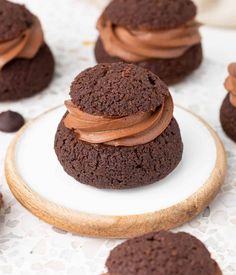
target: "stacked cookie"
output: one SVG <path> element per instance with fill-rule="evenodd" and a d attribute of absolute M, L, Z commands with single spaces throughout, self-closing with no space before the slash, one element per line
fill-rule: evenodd
<path fill-rule="evenodd" d="M 156 74 L 167 84 L 173 84 L 181 80 L 201 65 L 202 57 L 201 37 L 199 31 L 199 24 L 195 21 L 196 11 L 196 7 L 191 0 L 113 0 L 106 8 L 97 22 L 97 27 L 100 35 L 95 48 L 95 55 L 98 62 L 114 62 L 123 61 L 141 66 L 150 70 Z"/>
<path fill-rule="evenodd" d="M 220 112 L 220 118 L 222 126 L 222 127 L 225 132 L 232 140 L 236 142 L 236 63 L 233 63 L 229 65 L 228 70 L 229 75 L 226 80 L 225 83 L 225 87 L 228 92 L 228 93 L 223 102 Z"/>
<path fill-rule="evenodd" d="M 117 189 L 124 189 L 147 185 L 160 180 L 165 177 L 174 170 L 182 158 L 183 146 L 178 125 L 173 116 L 173 102 L 167 86 L 154 74 L 144 68 L 129 64 L 121 63 L 114 63 L 110 64 L 101 64 L 86 70 L 77 76 L 71 86 L 70 96 L 71 100 L 66 102 L 67 112 L 58 127 L 55 140 L 55 150 L 59 160 L 66 172 L 80 182 L 100 188 Z"/>
<path fill-rule="evenodd" d="M 43 90 L 50 82 L 52 78 L 54 69 L 54 60 L 51 52 L 44 40 L 43 31 L 39 19 L 22 5 L 17 4 L 4 0 L 0 0 L 0 101 L 15 100 L 31 96 Z"/>

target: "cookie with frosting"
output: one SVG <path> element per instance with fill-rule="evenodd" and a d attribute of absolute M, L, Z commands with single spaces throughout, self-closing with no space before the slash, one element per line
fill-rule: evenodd
<path fill-rule="evenodd" d="M 71 99 L 65 102 L 67 112 L 58 126 L 55 141 L 55 149 L 57 156 L 65 171 L 79 182 L 100 188 L 113 189 L 124 189 L 147 185 L 156 182 L 171 173 L 181 161 L 183 149 L 180 131 L 177 123 L 173 116 L 173 102 L 167 86 L 153 73 L 141 67 L 124 63 L 105 63 L 88 69 L 77 76 L 71 86 L 70 94 Z"/>
<path fill-rule="evenodd" d="M 227 91 L 227 94 L 225 98 L 221 107 L 220 114 L 220 119 L 222 127 L 225 132 L 232 140 L 236 142 L 236 63 L 231 63 L 228 67 L 228 71 L 229 75 L 226 79 L 224 86 Z"/>
<path fill-rule="evenodd" d="M 202 61 L 202 56 L 201 37 L 199 31 L 199 25 L 195 19 L 197 9 L 191 0 L 113 0 L 105 9 L 97 22 L 97 28 L 99 32 L 99 37 L 95 49 L 95 55 L 98 63 L 124 61 L 130 63 L 134 63 L 150 70 L 161 78 L 166 84 L 173 84 L 179 81 L 199 67 Z"/>
<path fill-rule="evenodd" d="M 211 257 L 209 252 L 202 242 L 193 236 L 184 232 L 176 233 L 163 231 L 159 232 L 151 233 L 131 239 L 123 243 L 112 250 L 106 262 L 108 273 L 103 275 L 187 275 L 223 275 L 218 265 Z"/>
<path fill-rule="evenodd" d="M 25 6 L 17 4 L 4 0 L 0 0 L 0 101 L 15 100 L 31 96 L 41 91 L 48 86 L 52 78 L 54 70 L 54 60 L 51 51 L 45 42 L 42 27 L 39 19 L 28 10 Z"/>

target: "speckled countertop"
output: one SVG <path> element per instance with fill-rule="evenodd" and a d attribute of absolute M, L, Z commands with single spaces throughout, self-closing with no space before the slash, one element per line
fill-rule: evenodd
<path fill-rule="evenodd" d="M 191 222 L 177 229 L 190 232 L 205 242 L 208 247 L 223 269 L 225 275 L 236 275 L 236 169 L 236 145 L 223 134 L 218 119 L 219 108 L 225 93 L 222 84 L 226 76 L 226 65 L 235 59 L 236 31 L 230 31 L 204 28 L 202 29 L 205 54 L 205 59 L 202 67 L 184 82 L 171 88 L 175 102 L 189 108 L 206 119 L 219 134 L 225 145 L 229 160 L 229 169 L 226 181 L 215 201 L 198 217 Z M 3 163 L 7 147 L 12 138 L 11 134 L 0 134 L 0 187 L 4 195 L 5 205 L 1 211 L 0 220 L 0 274 L 29 275 L 99 275 L 104 269 L 104 262 L 111 248 L 118 244 L 119 240 L 104 240 L 85 238 L 56 229 L 37 219 L 22 207 L 14 198 L 10 192 L 5 181 Z M 69 86 L 74 77 L 82 70 L 95 64 L 93 53 L 93 42 L 97 35 L 95 28 L 95 21 L 107 0 L 22 0 L 32 11 L 40 17 L 45 31 L 46 38 L 54 53 L 56 60 L 56 71 L 54 80 L 49 88 L 41 94 L 29 99 L 14 103 L 0 103 L 0 111 L 10 109 L 18 111 L 29 119 L 54 106 L 61 104 L 68 96 Z"/>

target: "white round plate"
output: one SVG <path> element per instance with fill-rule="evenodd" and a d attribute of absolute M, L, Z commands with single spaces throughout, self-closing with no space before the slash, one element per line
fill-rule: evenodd
<path fill-rule="evenodd" d="M 65 107 L 58 107 L 43 114 L 29 123 L 17 134 L 8 151 L 5 168 L 7 180 L 10 188 L 17 199 L 34 214 L 44 220 L 62 229 L 75 232 L 84 235 L 116 238 L 129 237 L 156 230 L 173 228 L 191 219 L 205 208 L 217 193 L 224 179 L 226 167 L 226 159 L 223 146 L 215 132 L 201 119 L 177 105 L 174 114 L 180 126 L 184 147 L 183 159 L 178 167 L 167 177 L 159 182 L 140 188 L 125 190 L 100 190 L 77 182 L 71 177 L 65 173 L 58 160 L 54 151 L 54 138 L 57 126 L 65 111 Z"/>

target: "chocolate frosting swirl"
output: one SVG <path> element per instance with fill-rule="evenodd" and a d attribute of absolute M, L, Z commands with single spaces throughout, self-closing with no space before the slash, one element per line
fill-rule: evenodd
<path fill-rule="evenodd" d="M 236 63 L 231 63 L 228 67 L 229 76 L 227 77 L 225 82 L 224 85 L 226 89 L 230 94 L 230 101 L 233 106 L 236 107 Z"/>
<path fill-rule="evenodd" d="M 142 112 L 129 116 L 113 118 L 109 117 L 91 115 L 82 111 L 70 101 L 66 101 L 65 104 L 68 110 L 68 113 L 64 119 L 64 126 L 73 130 L 78 134 L 78 139 L 91 143 L 98 144 L 102 143 L 113 146 L 132 146 L 144 144 L 150 142 L 160 135 L 169 125 L 173 116 L 173 101 L 170 95 L 164 99 L 164 103 L 154 112 L 151 111 L 146 113 Z"/>
<path fill-rule="evenodd" d="M 191 21 L 180 27 L 175 29 L 154 31 L 142 30 L 129 30 L 123 27 L 114 25 L 102 15 L 97 22 L 97 28 L 99 31 L 105 49 L 109 55 L 118 57 L 128 62 L 139 62 L 147 59 L 156 58 L 163 58 L 165 59 L 176 58 L 182 55 L 191 47 L 196 44 L 200 43 L 201 39 L 199 31 L 199 25 L 196 21 Z"/>
<path fill-rule="evenodd" d="M 1 42 L 0 45 L 0 70 L 8 63 L 12 60 L 16 58 L 25 58 L 30 59 L 34 57 L 37 53 L 39 49 L 42 45 L 44 40 L 42 28 L 40 22 L 37 17 L 33 16 L 33 22 L 31 27 L 27 29 L 18 37 L 14 39 L 5 42 Z"/>

